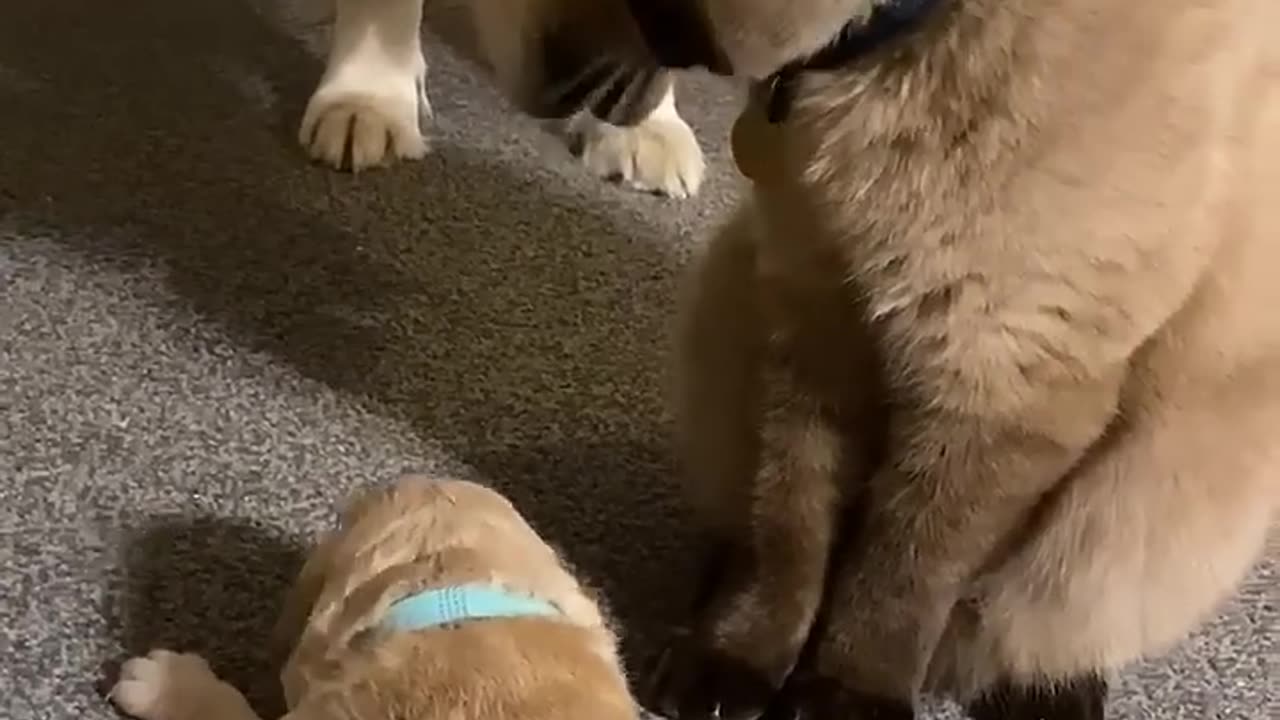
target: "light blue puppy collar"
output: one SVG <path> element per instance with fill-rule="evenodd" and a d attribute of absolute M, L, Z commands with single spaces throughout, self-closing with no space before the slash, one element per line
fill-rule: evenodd
<path fill-rule="evenodd" d="M 432 589 L 410 595 L 392 604 L 381 623 L 386 628 L 397 631 L 413 631 L 443 626 L 469 620 L 521 617 L 542 617 L 559 615 L 560 611 L 549 602 L 504 591 L 491 586 L 476 584 Z"/>

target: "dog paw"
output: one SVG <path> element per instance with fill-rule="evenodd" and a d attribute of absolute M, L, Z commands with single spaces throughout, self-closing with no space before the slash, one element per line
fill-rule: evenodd
<path fill-rule="evenodd" d="M 814 676 L 798 669 L 796 675 L 790 678 L 770 710 L 770 718 L 812 720 L 916 720 L 916 715 L 912 703 L 908 700 L 898 700 L 860 692 L 847 688 L 837 680 Z"/>
<path fill-rule="evenodd" d="M 705 173 L 705 159 L 692 128 L 678 115 L 673 112 L 656 114 L 631 127 L 620 127 L 593 119 L 581 131 L 581 160 L 591 172 L 607 179 L 617 179 L 641 191 L 655 193 L 674 198 L 687 198 L 698 192 Z"/>
<path fill-rule="evenodd" d="M 220 691 L 223 685 L 202 657 L 189 653 L 177 653 L 157 648 L 145 656 L 134 657 L 123 664 L 119 679 L 108 695 L 111 701 L 125 713 L 143 720 L 189 720 L 197 715 L 209 701 L 211 693 Z"/>
<path fill-rule="evenodd" d="M 755 670 L 747 661 L 690 638 L 679 641 L 664 653 L 653 676 L 649 702 L 654 711 L 670 720 L 752 720 L 763 717 L 779 687 L 765 673 Z"/>
<path fill-rule="evenodd" d="M 353 171 L 387 165 L 396 160 L 421 159 L 427 152 L 427 143 L 421 128 L 431 118 L 431 109 L 425 90 L 426 63 L 419 49 L 408 61 L 397 62 L 379 51 L 356 51 L 344 59 L 334 61 L 307 105 L 299 131 L 299 140 L 313 158 L 336 168 L 348 167 Z"/>
<path fill-rule="evenodd" d="M 793 720 L 787 705 L 779 702 L 793 669 L 801 659 L 822 590 L 822 576 L 797 573 L 787 578 L 764 570 L 754 545 L 714 538 L 706 545 L 701 577 L 692 599 L 694 629 L 678 631 L 650 677 L 646 698 L 654 710 L 672 720 L 700 720 L 717 717 L 726 720 Z"/>

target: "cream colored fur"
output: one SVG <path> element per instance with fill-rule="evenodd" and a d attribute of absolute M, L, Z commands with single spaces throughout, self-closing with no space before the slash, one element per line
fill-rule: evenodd
<path fill-rule="evenodd" d="M 426 90 L 426 66 L 420 36 L 424 0 L 335 0 L 336 10 L 327 68 L 306 109 L 298 137 L 313 157 L 337 168 L 346 164 L 357 171 L 398 161 L 420 159 L 429 147 L 420 127 L 432 116 Z M 590 171 L 604 178 L 618 178 L 636 189 L 682 198 L 696 194 L 704 177 L 705 160 L 692 130 L 676 110 L 673 86 L 668 88 L 664 101 L 644 120 L 632 127 L 617 127 L 584 113 L 574 121 L 583 144 L 582 161 Z M 530 59 L 523 51 L 521 31 L 526 25 L 525 14 L 538 9 L 538 0 L 451 0 L 467 9 L 484 62 L 491 66 L 501 85 L 512 91 L 519 90 Z"/>
<path fill-rule="evenodd" d="M 452 718 L 459 720 L 506 717 L 524 720 L 634 720 L 635 712 L 610 628 L 596 603 L 504 497 L 472 483 L 408 477 L 387 489 L 372 490 L 355 500 L 344 513 L 341 527 L 316 548 L 298 577 L 278 626 L 277 639 L 290 653 L 281 677 L 290 720 L 351 720 L 388 717 Z M 110 697 L 121 709 L 143 720 L 257 720 L 240 693 L 217 678 L 200 657 L 161 650 L 128 661 Z M 421 589 L 480 582 L 553 603 L 563 617 L 476 620 L 453 627 L 388 633 L 377 626 L 393 602 Z"/>
<path fill-rule="evenodd" d="M 1165 652 L 1213 612 L 1261 554 L 1280 503 L 1280 210 L 1280 46 L 1280 5 L 1270 0 L 956 0 L 943 16 L 894 51 L 836 71 L 803 75 L 792 117 L 743 152 L 773 156 L 742 213 L 711 244 L 694 274 L 681 335 L 680 436 L 691 495 L 718 536 L 755 552 L 751 573 L 720 589 L 697 636 L 709 656 L 733 659 L 776 683 L 792 669 L 824 588 L 831 616 L 818 628 L 811 673 L 863 694 L 908 701 L 925 688 L 969 699 L 997 682 L 1049 684 Z M 705 0 L 735 67 L 770 72 L 815 31 L 834 32 L 824 0 L 792 1 L 792 34 L 777 38 L 773 0 Z M 827 556 L 845 520 L 857 523 L 846 553 L 826 576 Z"/>

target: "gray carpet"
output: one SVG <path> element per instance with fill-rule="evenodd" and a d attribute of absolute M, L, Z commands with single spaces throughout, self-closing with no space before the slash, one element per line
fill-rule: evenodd
<path fill-rule="evenodd" d="M 436 47 L 430 84 L 438 119 L 434 154 L 421 163 L 352 178 L 308 165 L 293 140 L 294 124 L 320 70 L 309 14 L 255 0 L 179 3 L 168 0 L 10 2 L 0 4 L 0 585 L 0 718 L 112 718 L 100 692 L 122 655 L 160 643 L 205 651 L 220 669 L 269 706 L 273 681 L 261 643 L 282 589 L 308 539 L 331 520 L 334 503 L 354 488 L 412 469 L 456 472 L 496 483 L 607 592 L 627 628 L 628 653 L 640 662 L 650 654 L 688 572 L 666 445 L 659 383 L 674 277 L 692 244 L 723 214 L 737 188 L 721 145 L 736 100 L 721 84 L 690 80 L 683 101 L 711 155 L 712 175 L 700 200 L 678 204 L 598 183 L 582 174 L 559 142 L 512 114 L 473 71 Z M 1274 718 L 1277 617 L 1275 551 L 1234 604 L 1170 658 L 1132 670 L 1119 680 L 1114 703 L 1117 718 Z"/>

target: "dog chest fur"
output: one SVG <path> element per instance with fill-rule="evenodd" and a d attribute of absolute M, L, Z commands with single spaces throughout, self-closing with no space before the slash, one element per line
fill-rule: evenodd
<path fill-rule="evenodd" d="M 803 76 L 795 107 L 778 135 L 778 177 L 757 182 L 751 208 L 716 241 L 751 246 L 750 267 L 704 264 L 697 283 L 721 283 L 733 271 L 756 295 L 756 331 L 722 330 L 696 306 L 690 313 L 707 346 L 754 333 L 772 348 L 747 395 L 759 398 L 764 457 L 769 457 L 771 393 L 806 397 L 848 437 L 885 435 L 884 448 L 850 456 L 883 460 L 835 473 L 837 503 L 857 498 L 867 522 L 852 545 L 866 555 L 827 581 L 833 617 L 817 652 L 818 671 L 884 697 L 908 696 L 922 685 L 968 697 L 997 681 L 1066 678 L 1115 667 L 1175 643 L 1228 593 L 1261 551 L 1279 499 L 1280 455 L 1268 429 L 1280 424 L 1280 323 L 1270 311 L 1280 299 L 1268 272 L 1280 258 L 1278 213 L 1259 194 L 1277 186 L 1277 53 L 1260 28 L 1277 26 L 1280 14 L 1271 2 L 1048 0 L 1037 3 L 961 0 L 915 37 L 854 67 Z M 766 516 L 777 478 L 758 466 L 752 508 Z M 707 378 L 696 350 L 685 355 L 686 386 Z M 740 492 L 719 479 L 712 484 L 727 499 Z M 879 388 L 864 398 L 849 389 L 861 383 Z"/>

